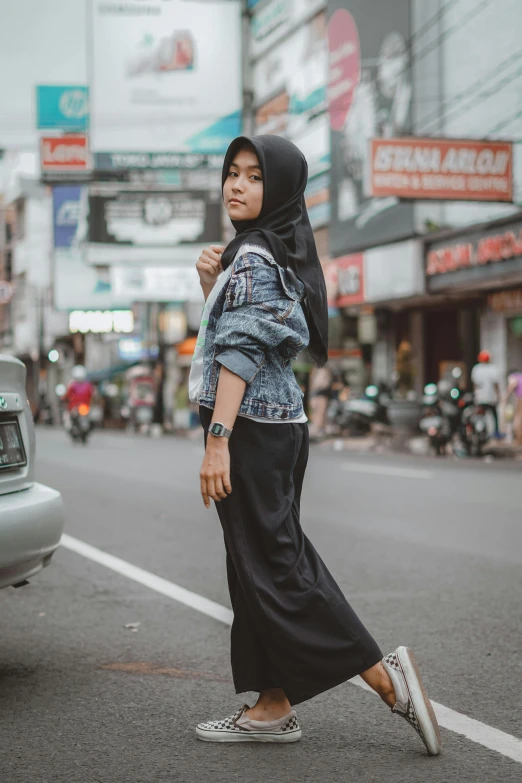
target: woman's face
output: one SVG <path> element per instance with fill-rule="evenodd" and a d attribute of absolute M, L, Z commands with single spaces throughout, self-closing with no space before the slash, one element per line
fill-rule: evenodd
<path fill-rule="evenodd" d="M 224 205 L 231 220 L 242 221 L 253 220 L 257 218 L 261 212 L 263 199 L 263 187 L 262 174 L 258 159 L 253 149 L 244 148 L 236 154 L 230 166 L 223 188 Z"/>

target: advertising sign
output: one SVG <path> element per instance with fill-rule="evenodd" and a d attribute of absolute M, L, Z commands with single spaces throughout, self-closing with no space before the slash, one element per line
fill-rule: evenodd
<path fill-rule="evenodd" d="M 364 254 L 359 253 L 345 256 L 326 262 L 323 266 L 327 288 L 329 306 L 339 308 L 360 304 L 365 301 L 364 271 Z"/>
<path fill-rule="evenodd" d="M 195 265 L 188 267 L 153 267 L 131 266 L 123 267 L 111 266 L 111 281 L 113 290 L 116 297 L 134 302 L 144 301 L 153 302 L 203 302 L 203 296 L 198 274 Z"/>
<path fill-rule="evenodd" d="M 89 169 L 88 145 L 87 136 L 78 134 L 79 135 L 69 135 L 61 137 L 41 137 L 41 166 L 42 172 L 55 172 L 86 173 Z"/>
<path fill-rule="evenodd" d="M 506 286 L 511 278 L 517 283 L 522 273 L 522 222 L 505 220 L 487 228 L 467 232 L 463 232 L 450 238 L 436 240 L 427 244 L 426 251 L 426 272 L 430 291 L 437 291 L 455 287 L 466 287 L 475 289 L 478 285 L 501 277 Z"/>
<path fill-rule="evenodd" d="M 71 247 L 76 236 L 80 217 L 82 190 L 82 186 L 72 185 L 57 185 L 52 187 L 53 203 L 53 222 L 54 244 L 54 248 L 66 248 Z"/>
<path fill-rule="evenodd" d="M 397 197 L 378 198 L 369 195 L 367 188 L 369 165 L 370 140 L 404 135 L 411 131 L 411 112 L 412 88 L 408 46 L 410 34 L 410 1 L 404 0 L 384 3 L 379 0 L 329 0 L 327 33 L 329 54 L 328 102 L 331 140 L 331 190 L 332 212 L 330 228 L 330 255 L 337 256 L 411 236 L 414 232 L 413 204 L 399 201 Z"/>
<path fill-rule="evenodd" d="M 57 86 L 53 85 L 37 85 L 36 90 L 37 114 L 37 129 L 60 129 L 70 131 L 87 131 L 89 122 L 89 102 L 88 87 L 84 85 Z"/>
<path fill-rule="evenodd" d="M 438 243 L 430 249 L 427 255 L 427 261 L 426 272 L 429 277 L 454 272 L 468 268 L 500 263 L 504 261 L 522 256 L 522 229 L 518 223 L 516 226 L 489 232 L 470 234 L 456 240 Z"/>
<path fill-rule="evenodd" d="M 241 4 L 237 0 L 200 2 L 185 2 L 181 0 L 141 0 L 137 2 L 112 2 L 108 0 L 92 0 L 93 94 L 91 112 L 92 149 L 96 152 L 120 152 L 127 151 L 224 153 L 229 143 L 241 130 Z"/>
<path fill-rule="evenodd" d="M 286 136 L 300 148 L 307 159 L 310 176 L 326 171 L 330 164 L 330 143 L 328 118 L 326 114 L 327 49 L 326 42 L 326 19 L 324 14 L 319 14 L 283 41 L 255 64 L 253 69 L 254 87 L 258 109 L 256 113 L 256 133 L 276 133 Z"/>
<path fill-rule="evenodd" d="M 121 153 L 94 153 L 94 168 L 98 171 L 125 171 L 129 169 L 143 170 L 172 169 L 192 170 L 201 168 L 221 171 L 223 160 L 223 155 L 211 155 L 188 153 L 168 153 L 125 152 Z"/>
<path fill-rule="evenodd" d="M 136 191 L 115 190 L 96 194 L 91 193 L 89 197 L 89 242 L 122 245 L 138 245 L 142 247 L 163 247 L 186 243 L 214 241 L 221 236 L 221 193 L 217 191 Z"/>
<path fill-rule="evenodd" d="M 269 0 L 268 4 L 264 3 L 260 9 L 254 12 L 251 21 L 251 36 L 250 53 L 252 58 L 256 59 L 271 48 L 280 40 L 284 38 L 304 21 L 319 13 L 324 7 L 324 0 Z"/>
<path fill-rule="evenodd" d="M 393 196 L 403 198 L 480 201 L 512 201 L 512 145 L 508 143 L 481 141 L 438 140 L 427 138 L 398 139 L 375 139 L 371 141 L 371 194 L 378 197 Z"/>

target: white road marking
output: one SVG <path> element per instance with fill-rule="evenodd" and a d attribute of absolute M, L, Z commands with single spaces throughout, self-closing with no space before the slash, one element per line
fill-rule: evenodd
<path fill-rule="evenodd" d="M 125 561 L 68 535 L 63 533 L 61 541 L 62 546 L 104 566 L 118 573 L 144 585 L 157 592 L 175 600 L 200 612 L 227 624 L 231 624 L 234 615 L 231 610 L 204 597 L 192 592 L 165 579 L 148 572 Z"/>
<path fill-rule="evenodd" d="M 225 607 L 129 563 L 64 533 L 61 540 L 62 546 L 137 582 L 221 622 L 231 625 L 233 617 L 232 611 Z M 432 702 L 440 726 L 513 760 L 522 763 L 522 740 L 435 702 Z M 350 683 L 374 693 L 358 675 Z"/>
<path fill-rule="evenodd" d="M 346 462 L 341 464 L 342 469 L 345 470 L 360 473 L 374 474 L 388 476 L 410 478 L 428 480 L 433 478 L 433 472 L 428 470 L 380 465 L 358 463 L 352 462 Z"/>

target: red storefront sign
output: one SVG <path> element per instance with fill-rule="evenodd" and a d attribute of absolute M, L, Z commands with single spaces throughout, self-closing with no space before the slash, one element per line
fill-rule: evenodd
<path fill-rule="evenodd" d="M 371 195 L 377 197 L 393 196 L 410 199 L 464 200 L 471 201 L 512 201 L 512 147 L 511 143 L 482 141 L 441 140 L 425 138 L 398 138 L 394 139 L 375 139 L 371 140 Z"/>
<path fill-rule="evenodd" d="M 505 260 L 522 256 L 522 228 L 516 231 L 510 230 L 485 236 L 465 242 L 454 242 L 431 249 L 427 255 L 426 274 L 430 276 L 444 274 L 471 267 L 501 262 Z"/>
<path fill-rule="evenodd" d="M 501 291 L 489 295 L 488 300 L 488 306 L 491 311 L 500 313 L 513 314 L 522 312 L 522 289 L 518 289 Z"/>
<path fill-rule="evenodd" d="M 323 266 L 327 290 L 328 304 L 334 307 L 346 307 L 364 302 L 364 256 L 361 252 L 345 256 L 326 262 Z"/>
<path fill-rule="evenodd" d="M 87 136 L 83 134 L 77 134 L 60 137 L 41 137 L 41 169 L 45 172 L 83 172 L 88 170 L 88 145 Z"/>

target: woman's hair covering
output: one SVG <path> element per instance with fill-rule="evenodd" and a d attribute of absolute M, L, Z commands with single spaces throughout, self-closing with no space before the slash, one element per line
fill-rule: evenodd
<path fill-rule="evenodd" d="M 261 213 L 256 219 L 247 221 L 231 221 L 237 233 L 222 255 L 222 265 L 225 270 L 233 261 L 242 244 L 246 242 L 261 245 L 271 253 L 278 265 L 294 273 L 305 285 L 306 297 L 303 306 L 310 334 L 309 352 L 317 366 L 324 366 L 328 357 L 328 311 L 325 281 L 305 203 L 304 196 L 308 175 L 307 161 L 301 151 L 290 141 L 274 135 L 260 135 L 249 138 L 244 136 L 236 138 L 230 145 L 225 156 L 222 177 L 223 186 L 235 156 L 241 149 L 252 148 L 257 156 L 263 177 L 263 199 Z"/>

